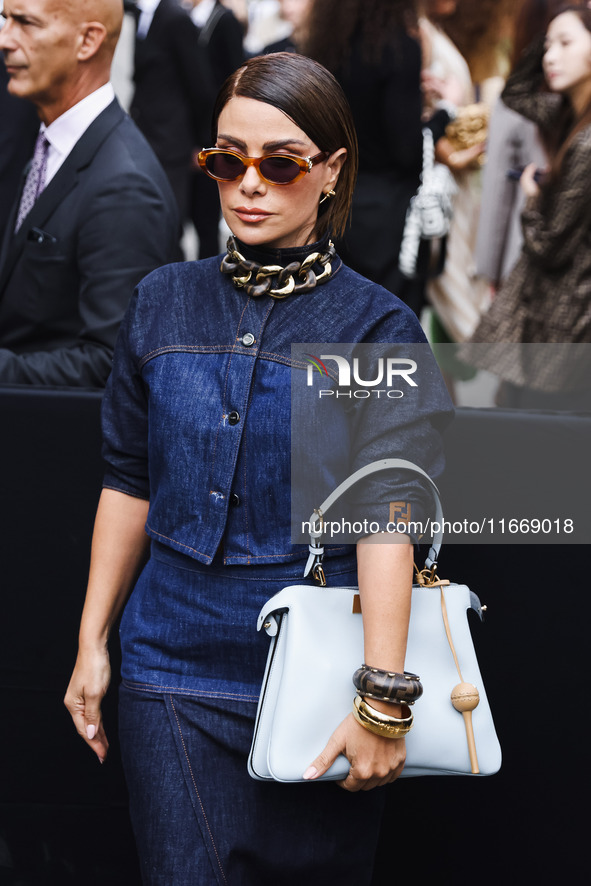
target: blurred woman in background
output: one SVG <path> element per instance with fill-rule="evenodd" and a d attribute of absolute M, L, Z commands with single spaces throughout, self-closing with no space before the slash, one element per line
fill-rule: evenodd
<path fill-rule="evenodd" d="M 587 6 L 571 5 L 561 8 L 551 21 L 546 32 L 530 46 L 508 80 L 502 98 L 507 106 L 531 120 L 538 127 L 549 157 L 549 170 L 541 176 L 533 163 L 526 166 L 520 181 L 527 201 L 522 214 L 523 248 L 518 262 L 473 335 L 472 342 L 507 343 L 591 343 L 591 207 L 588 184 L 591 177 L 591 11 Z M 588 374 L 585 379 L 571 349 L 531 349 L 503 347 L 483 349 L 470 346 L 468 351 L 474 363 L 495 372 L 516 388 L 529 388 L 549 394 L 588 388 Z"/>
<path fill-rule="evenodd" d="M 436 149 L 437 159 L 449 166 L 454 175 L 457 189 L 443 272 L 428 283 L 427 296 L 433 310 L 429 336 L 436 342 L 459 342 L 469 337 L 489 303 L 488 285 L 476 276 L 474 254 L 480 204 L 480 169 L 484 156 L 486 132 L 482 132 L 482 141 L 467 149 L 459 150 L 446 138 L 441 139 Z M 479 101 L 482 124 L 486 125 L 491 90 L 500 90 L 503 82 L 493 78 L 498 69 L 496 59 L 501 6 L 500 0 L 489 0 L 485 3 L 468 5 L 457 0 L 426 0 L 421 25 L 426 70 L 424 78 L 427 101 L 435 87 L 442 81 L 459 83 L 460 95 L 458 104 L 465 109 Z M 472 44 L 486 50 L 487 62 L 476 65 L 479 81 L 475 82 L 468 60 L 468 47 Z M 471 53 L 470 61 L 479 57 Z"/>
<path fill-rule="evenodd" d="M 421 85 L 422 62 L 417 9 L 415 0 L 311 0 L 307 38 L 301 47 L 302 52 L 320 62 L 336 76 L 350 103 L 359 139 L 359 175 L 353 201 L 352 222 L 338 248 L 347 264 L 400 297 L 419 315 L 422 310 L 426 270 L 416 280 L 409 280 L 399 270 L 398 261 L 407 208 L 419 185 L 422 166 L 423 95 Z M 451 118 L 447 109 L 434 107 L 428 123 L 437 142 Z M 455 102 L 454 85 L 443 84 L 443 98 Z"/>
<path fill-rule="evenodd" d="M 522 245 L 521 215 L 525 202 L 525 195 L 518 182 L 521 171 L 531 162 L 538 168 L 544 168 L 548 161 L 536 123 L 509 108 L 500 97 L 494 106 L 490 123 L 476 251 L 477 272 L 486 278 L 495 291 L 506 278 L 518 260 Z M 511 73 L 515 69 L 525 50 L 539 35 L 544 34 L 549 22 L 563 4 L 562 0 L 523 0 L 516 12 L 511 60 Z"/>

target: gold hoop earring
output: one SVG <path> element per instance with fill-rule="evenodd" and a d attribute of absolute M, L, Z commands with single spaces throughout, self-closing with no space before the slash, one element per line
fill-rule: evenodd
<path fill-rule="evenodd" d="M 325 193 L 324 195 L 319 202 L 319 206 L 320 205 L 327 200 L 335 196 L 335 191 L 332 189 Z"/>

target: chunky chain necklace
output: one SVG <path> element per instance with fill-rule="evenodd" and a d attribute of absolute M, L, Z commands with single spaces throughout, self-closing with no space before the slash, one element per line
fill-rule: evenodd
<path fill-rule="evenodd" d="M 270 265 L 264 266 L 257 262 L 246 259 L 237 249 L 235 239 L 231 236 L 227 242 L 227 255 L 223 258 L 220 270 L 230 276 L 235 287 L 244 289 L 247 295 L 255 297 L 268 295 L 276 299 L 282 299 L 292 294 L 297 295 L 310 291 L 318 285 L 327 281 L 332 273 L 331 261 L 336 255 L 334 244 L 330 240 L 325 253 L 312 252 L 302 261 L 293 261 L 284 267 L 280 265 Z M 322 268 L 321 273 L 317 274 L 312 267 L 318 263 Z"/>

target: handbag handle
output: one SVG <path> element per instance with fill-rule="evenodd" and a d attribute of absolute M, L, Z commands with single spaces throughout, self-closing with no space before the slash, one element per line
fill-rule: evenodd
<path fill-rule="evenodd" d="M 433 481 L 425 471 L 413 463 L 404 459 L 394 458 L 389 458 L 375 461 L 359 469 L 343 481 L 324 501 L 319 508 L 315 509 L 309 520 L 310 536 L 309 555 L 304 572 L 304 578 L 312 573 L 315 578 L 318 573 L 322 574 L 322 564 L 324 553 L 324 547 L 320 542 L 324 529 L 323 523 L 326 513 L 343 494 L 361 480 L 381 471 L 393 469 L 405 469 L 418 474 L 428 481 L 435 506 L 435 519 L 437 526 L 425 563 L 426 569 L 435 569 L 442 543 L 443 523 L 443 513 L 438 489 Z"/>

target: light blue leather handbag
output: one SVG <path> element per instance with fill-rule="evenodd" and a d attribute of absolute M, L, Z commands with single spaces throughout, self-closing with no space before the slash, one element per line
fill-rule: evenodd
<path fill-rule="evenodd" d="M 259 614 L 257 629 L 265 629 L 271 640 L 248 763 L 249 774 L 256 779 L 301 783 L 304 772 L 325 746 L 333 731 L 351 710 L 355 691 L 351 676 L 363 661 L 363 627 L 357 588 L 294 585 L 285 588 L 268 601 Z M 428 775 L 494 774 L 501 767 L 501 752 L 467 620 L 467 611 L 472 608 L 482 620 L 483 609 L 477 596 L 465 585 L 438 580 L 435 569 L 442 538 L 437 532 L 417 584 L 413 584 L 411 614 L 406 659 L 409 669 L 420 675 L 424 690 L 414 709 L 414 726 L 406 737 L 407 761 L 401 777 Z M 436 522 L 442 528 L 443 518 L 438 490 L 427 474 L 414 464 L 401 459 L 384 459 L 359 470 L 338 486 L 310 518 L 311 532 L 310 554 L 304 577 L 319 570 L 324 552 L 321 544 L 322 520 L 333 503 L 355 483 L 375 472 L 394 468 L 411 470 L 426 479 L 434 497 Z M 341 755 L 322 778 L 336 780 L 346 778 L 350 762 Z"/>

